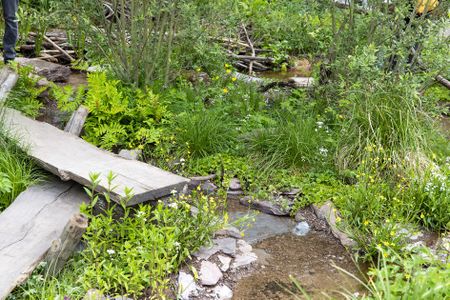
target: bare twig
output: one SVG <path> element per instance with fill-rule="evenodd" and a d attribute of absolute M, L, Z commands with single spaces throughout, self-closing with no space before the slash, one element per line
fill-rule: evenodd
<path fill-rule="evenodd" d="M 48 37 L 44 35 L 44 39 L 51 44 L 54 48 L 58 50 L 66 57 L 72 62 L 73 61 L 75 61 L 75 59 L 63 49 L 49 38 Z"/>
<path fill-rule="evenodd" d="M 245 26 L 246 25 L 242 24 L 242 27 L 244 31 L 248 44 L 250 47 L 252 54 L 253 59 L 256 55 L 254 47 L 252 42 L 249 36 Z M 249 64 L 249 70 L 248 68 L 249 75 L 252 75 L 253 70 L 253 66 L 254 60 L 251 60 Z"/>

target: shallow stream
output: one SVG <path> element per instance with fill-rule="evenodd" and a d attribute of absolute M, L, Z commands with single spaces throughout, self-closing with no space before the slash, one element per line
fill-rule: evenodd
<path fill-rule="evenodd" d="M 313 299 L 329 299 L 328 295 L 334 299 L 341 299 L 345 298 L 338 292 L 346 291 L 353 293 L 362 291 L 361 284 L 333 267 L 334 264 L 356 275 L 362 273 L 357 269 L 367 270 L 363 265 L 358 268 L 353 261 L 351 256 L 339 242 L 332 235 L 327 232 L 312 230 L 304 236 L 296 236 L 291 232 L 297 223 L 290 217 L 278 217 L 260 213 L 256 216 L 253 226 L 247 230 L 244 239 L 251 243 L 258 258 L 258 263 L 256 268 L 250 275 L 239 280 L 234 289 L 234 300 L 240 300 L 265 299 L 269 300 L 300 299 L 301 292 L 296 289 L 288 275 L 293 276 Z M 242 216 L 251 211 L 235 202 L 229 200 L 229 211 L 230 219 L 235 219 Z M 296 293 L 300 298 L 295 298 L 289 291 Z"/>

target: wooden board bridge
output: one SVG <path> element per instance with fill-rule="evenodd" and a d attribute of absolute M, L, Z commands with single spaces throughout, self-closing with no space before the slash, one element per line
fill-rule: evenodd
<path fill-rule="evenodd" d="M 99 183 L 95 189 L 99 192 L 109 192 L 112 200 L 119 202 L 126 197 L 125 189 L 131 189 L 133 195 L 127 205 L 133 205 L 170 195 L 174 191 L 181 191 L 188 182 L 187 179 L 139 161 L 125 159 L 108 151 L 102 150 L 86 142 L 77 136 L 59 129 L 49 124 L 33 120 L 12 109 L 1 107 L 9 91 L 15 86 L 18 76 L 6 67 L 0 70 L 0 119 L 10 135 L 19 140 L 20 146 L 44 169 L 58 176 L 61 180 L 54 179 L 31 187 L 20 195 L 7 209 L 0 214 L 0 300 L 5 298 L 17 285 L 25 281 L 49 250 L 53 241 L 59 237 L 71 217 L 78 212 L 81 204 L 89 200 L 82 187 L 91 185 L 90 175 L 94 173 L 100 174 Z M 110 172 L 114 175 L 113 190 L 109 191 L 107 177 Z"/>

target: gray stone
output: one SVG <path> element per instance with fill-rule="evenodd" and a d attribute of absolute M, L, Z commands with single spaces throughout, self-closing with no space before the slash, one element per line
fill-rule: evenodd
<path fill-rule="evenodd" d="M 200 185 L 203 192 L 208 195 L 211 194 L 215 193 L 217 190 L 217 186 L 211 182 L 210 181 L 206 181 L 208 182 L 205 182 Z"/>
<path fill-rule="evenodd" d="M 215 237 L 220 236 L 225 236 L 232 237 L 238 239 L 240 239 L 242 236 L 240 231 L 236 228 L 232 226 L 231 226 L 221 229 L 216 232 L 215 233 Z"/>
<path fill-rule="evenodd" d="M 244 254 L 252 252 L 253 247 L 244 240 L 238 240 L 237 242 L 238 248 L 241 254 Z"/>
<path fill-rule="evenodd" d="M 220 255 L 218 255 L 218 258 L 221 264 L 220 268 L 222 272 L 227 272 L 230 267 L 230 266 L 232 259 L 231 257 Z"/>
<path fill-rule="evenodd" d="M 213 292 L 215 296 L 215 299 L 220 300 L 231 300 L 233 296 L 233 292 L 232 291 L 228 286 L 224 285 L 219 285 L 214 288 Z"/>
<path fill-rule="evenodd" d="M 89 289 L 86 294 L 83 298 L 83 300 L 105 300 L 107 299 L 103 294 L 102 292 L 96 289 Z"/>
<path fill-rule="evenodd" d="M 320 207 L 313 205 L 314 212 L 319 219 L 325 220 L 328 224 L 331 230 L 333 235 L 340 241 L 343 246 L 353 248 L 358 244 L 354 240 L 350 238 L 347 234 L 340 230 L 337 225 L 337 221 L 338 213 L 331 201 L 327 201 L 325 204 Z"/>
<path fill-rule="evenodd" d="M 245 233 L 242 238 L 246 241 L 252 244 L 274 236 L 282 234 L 291 232 L 294 227 L 295 227 L 296 223 L 292 218 L 288 217 L 279 217 L 272 215 L 261 213 L 251 212 L 253 216 L 254 220 L 251 226 L 245 229 Z M 248 218 L 249 210 L 242 206 L 238 206 L 236 210 L 229 212 L 229 217 L 231 221 L 237 220 L 245 216 Z"/>
<path fill-rule="evenodd" d="M 298 222 L 306 221 L 306 218 L 304 216 L 302 211 L 300 210 L 296 213 L 295 217 L 295 221 Z"/>
<path fill-rule="evenodd" d="M 204 246 L 200 248 L 197 252 L 193 253 L 193 256 L 200 260 L 206 260 L 210 258 L 213 255 L 220 251 L 220 247 L 217 246 L 217 245 L 214 245 L 210 246 Z"/>
<path fill-rule="evenodd" d="M 131 160 L 139 160 L 142 156 L 142 150 L 134 149 L 135 150 L 131 150 L 121 149 L 118 155 L 123 158 Z"/>
<path fill-rule="evenodd" d="M 295 228 L 294 227 L 293 233 L 298 236 L 304 236 L 309 233 L 310 229 L 310 227 L 308 223 L 304 221 L 300 222 L 299 222 Z"/>
<path fill-rule="evenodd" d="M 310 77 L 292 77 L 289 79 L 289 83 L 291 83 L 295 85 L 295 87 L 299 88 L 303 88 L 310 87 L 314 85 L 314 78 Z"/>
<path fill-rule="evenodd" d="M 301 191 L 300 189 L 293 189 L 291 190 L 286 192 L 282 192 L 281 194 L 282 196 L 286 196 L 290 198 L 295 198 L 299 193 L 300 195 Z"/>
<path fill-rule="evenodd" d="M 236 254 L 236 239 L 232 238 L 219 238 L 221 239 L 217 239 L 213 240 L 214 244 L 225 254 L 227 254 L 233 256 Z"/>
<path fill-rule="evenodd" d="M 270 201 L 253 199 L 250 197 L 245 197 L 240 200 L 241 205 L 247 206 L 265 213 L 274 215 L 279 216 L 285 216 L 289 215 L 290 211 L 290 209 L 288 208 L 284 208 L 277 204 Z"/>
<path fill-rule="evenodd" d="M 217 265 L 211 262 L 207 261 L 203 261 L 201 264 L 199 278 L 202 285 L 209 286 L 216 285 L 218 282 L 223 276 L 222 272 L 220 270 Z"/>
<path fill-rule="evenodd" d="M 231 267 L 234 270 L 239 269 L 239 268 L 247 266 L 251 264 L 256 261 L 257 261 L 257 256 L 255 253 L 251 252 L 245 252 L 245 253 L 237 255 Z"/>
<path fill-rule="evenodd" d="M 244 194 L 244 192 L 242 191 L 229 191 L 231 190 L 227 191 L 227 199 L 230 200 L 239 200 Z"/>
<path fill-rule="evenodd" d="M 191 275 L 184 272 L 180 272 L 179 274 L 178 281 L 178 293 L 181 300 L 189 300 L 191 296 L 195 295 L 197 292 L 199 288 L 195 282 L 194 277 Z"/>
<path fill-rule="evenodd" d="M 15 59 L 20 65 L 24 65 L 33 67 L 33 68 L 37 74 L 46 78 L 47 80 L 60 82 L 63 81 L 67 81 L 70 75 L 71 75 L 71 71 L 69 67 L 54 63 L 35 58 L 31 59 L 29 58 L 19 57 Z"/>
<path fill-rule="evenodd" d="M 210 174 L 212 175 L 202 176 L 190 177 L 189 187 L 190 189 L 194 189 L 196 188 L 203 183 L 206 182 L 210 181 L 216 178 L 218 176 L 215 174 Z"/>
<path fill-rule="evenodd" d="M 231 191 L 241 191 L 242 189 L 241 184 L 239 180 L 240 179 L 234 178 L 232 178 L 230 182 L 229 189 Z"/>

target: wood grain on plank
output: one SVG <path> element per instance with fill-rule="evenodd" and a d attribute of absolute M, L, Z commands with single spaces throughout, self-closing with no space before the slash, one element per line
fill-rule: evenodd
<path fill-rule="evenodd" d="M 79 211 L 81 203 L 89 200 L 82 187 L 72 182 L 61 182 L 57 180 L 53 180 L 29 188 L 24 192 L 4 211 L 0 215 L 0 299 L 4 299 L 15 287 L 26 280 L 34 269 L 45 256 L 53 241 L 59 237 L 70 218 Z"/>
<path fill-rule="evenodd" d="M 132 205 L 142 202 L 157 199 L 171 194 L 173 190 L 180 191 L 189 180 L 139 161 L 126 160 L 112 153 L 100 149 L 71 134 L 58 129 L 49 124 L 29 119 L 13 109 L 5 108 L 5 126 L 13 135 L 17 136 L 21 143 L 28 151 L 29 155 L 35 159 L 42 167 L 58 176 L 63 180 L 73 180 L 88 187 L 91 183 L 90 178 L 90 173 L 101 173 L 101 180 L 97 188 L 97 192 L 103 192 L 108 190 L 107 176 L 111 171 L 116 177 L 113 183 L 115 189 L 110 193 L 112 200 L 119 201 L 125 197 L 125 188 L 131 188 L 134 196 L 127 204 Z"/>

